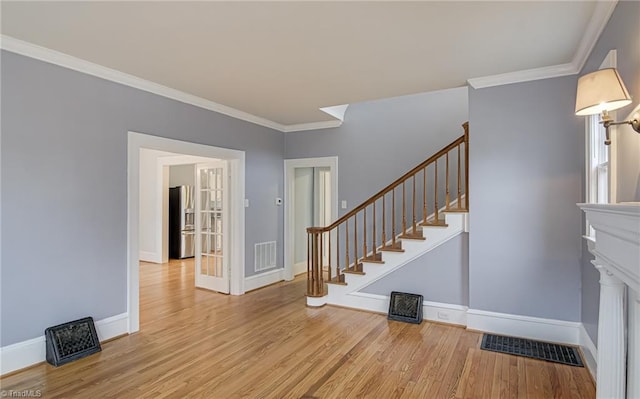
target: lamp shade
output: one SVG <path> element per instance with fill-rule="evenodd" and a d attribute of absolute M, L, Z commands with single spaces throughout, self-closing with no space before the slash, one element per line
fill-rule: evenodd
<path fill-rule="evenodd" d="M 632 102 L 631 98 L 618 72 L 615 68 L 608 68 L 599 70 L 595 72 L 587 74 L 579 78 L 577 88 L 575 114 L 580 116 L 596 114 L 617 109 L 627 105 Z"/>

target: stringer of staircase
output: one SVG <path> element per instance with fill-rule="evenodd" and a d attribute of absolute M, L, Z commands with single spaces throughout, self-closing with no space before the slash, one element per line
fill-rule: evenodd
<path fill-rule="evenodd" d="M 364 274 L 364 263 L 384 263 L 384 252 L 404 252 L 403 240 L 425 240 L 422 230 L 423 226 L 447 228 L 439 203 L 444 202 L 445 212 L 467 212 L 469 208 L 468 187 L 469 132 L 467 121 L 463 126 L 464 134 L 327 227 L 308 227 L 307 297 L 313 298 L 327 295 L 327 284 L 347 285 L 345 274 Z"/>

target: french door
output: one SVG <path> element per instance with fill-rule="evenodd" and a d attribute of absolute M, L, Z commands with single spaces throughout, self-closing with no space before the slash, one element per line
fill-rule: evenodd
<path fill-rule="evenodd" d="M 226 160 L 196 165 L 196 224 L 195 283 L 196 287 L 217 291 L 223 293 L 229 293 L 230 285 L 229 266 L 229 181 L 228 169 Z"/>

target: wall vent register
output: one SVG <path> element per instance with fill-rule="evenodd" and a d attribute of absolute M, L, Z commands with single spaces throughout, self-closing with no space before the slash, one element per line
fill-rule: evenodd
<path fill-rule="evenodd" d="M 257 272 L 265 270 L 272 269 L 276 267 L 276 241 L 269 241 L 271 242 L 256 243 L 254 251 L 254 270 Z"/>

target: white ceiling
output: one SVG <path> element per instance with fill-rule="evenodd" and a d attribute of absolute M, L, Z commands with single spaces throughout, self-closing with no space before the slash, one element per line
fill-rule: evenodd
<path fill-rule="evenodd" d="M 595 2 L 515 1 L 503 2 L 243 2 L 14 2 L 2 1 L 1 34 L 51 49 L 153 82 L 284 125 L 333 120 L 318 108 L 462 86 L 468 79 L 572 63 L 578 54 L 588 52 L 592 43 L 585 43 L 585 32 L 592 31 L 587 39 L 595 41 L 592 25 L 604 26 L 603 16 Z"/>

